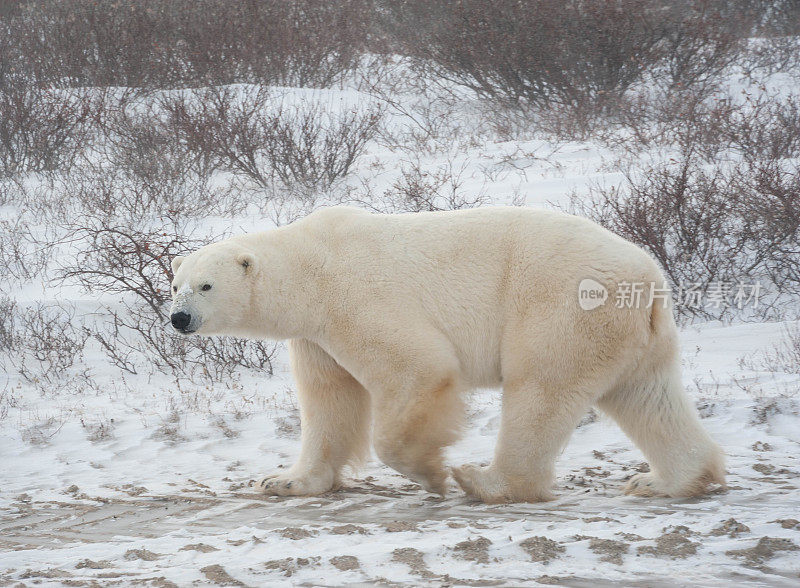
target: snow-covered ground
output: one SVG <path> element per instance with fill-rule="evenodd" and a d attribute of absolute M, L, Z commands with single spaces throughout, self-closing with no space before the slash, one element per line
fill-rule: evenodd
<path fill-rule="evenodd" d="M 781 372 L 765 359 L 783 340 L 788 322 L 731 324 L 697 323 L 682 328 L 684 382 L 711 433 L 727 453 L 728 489 L 693 500 L 631 498 L 620 495 L 624 481 L 644 466 L 643 456 L 609 419 L 593 413 L 586 416 L 558 461 L 557 500 L 541 504 L 487 505 L 469 502 L 454 485 L 444 500 L 429 494 L 375 460 L 350 476 L 339 492 L 312 498 L 262 497 L 250 485 L 259 476 L 291 464 L 299 449 L 299 420 L 285 350 L 279 347 L 272 378 L 247 372 L 221 385 L 184 382 L 143 369 L 135 377 L 115 370 L 92 343 L 70 378 L 53 384 L 26 382 L 9 366 L 0 390 L 0 586 L 19 581 L 41 585 L 138 584 L 166 586 L 210 583 L 256 586 L 265 585 L 420 584 L 469 586 L 563 584 L 574 586 L 616 584 L 649 586 L 746 584 L 798 586 L 800 572 L 800 375 Z M 448 169 L 461 184 L 461 193 L 492 204 L 523 203 L 529 206 L 568 206 L 570 194 L 598 182 L 613 184 L 622 178 L 612 153 L 598 143 L 550 142 L 532 136 L 510 139 L 479 135 L 450 149 L 434 144 L 415 161 L 432 173 Z M 476 391 L 471 398 L 469 428 L 447 455 L 451 465 L 490 460 L 499 424 L 499 391 Z M 412 158 L 410 147 L 391 149 L 386 142 L 371 147 L 354 173 L 378 195 L 389 189 Z M 72 286 L 34 280 L 14 285 L 16 300 L 70 303 L 81 317 L 103 312 L 96 297 Z M 208 220 L 213 229 L 250 230 L 272 226 L 275 215 Z M 344 106 L 360 99 L 353 89 L 340 92 Z M 395 111 L 395 131 L 409 122 Z M 14 218 L 16 208 L 5 206 L 2 218 Z"/>
<path fill-rule="evenodd" d="M 15 426 L 3 430 L 0 541 L 3 550 L 1 578 L 58 583 L 69 581 L 193 583 L 342 585 L 346 583 L 401 582 L 442 585 L 599 584 L 625 581 L 628 585 L 719 585 L 735 583 L 794 586 L 800 581 L 800 469 L 797 456 L 800 445 L 800 378 L 740 368 L 739 361 L 781 340 L 781 324 L 699 325 L 683 331 L 685 382 L 700 408 L 704 423 L 728 454 L 729 490 L 693 500 L 631 498 L 619 494 L 624 480 L 644 465 L 642 456 L 611 421 L 589 414 L 558 461 L 557 500 L 546 504 L 489 506 L 470 502 L 454 486 L 444 500 L 428 494 L 375 460 L 348 479 L 340 492 L 316 498 L 263 498 L 248 486 L 259 475 L 290 464 L 299 448 L 297 413 L 292 404 L 285 354 L 280 355 L 278 374 L 260 387 L 261 400 L 249 416 L 220 425 L 211 411 L 186 414 L 173 423 L 163 414 L 169 391 L 138 391 L 154 400 L 135 410 L 112 389 L 75 402 L 74 410 L 114 418 L 112 438 L 91 442 L 79 419 L 69 419 L 45 446 L 26 443 Z M 499 393 L 481 390 L 471 399 L 469 431 L 448 453 L 451 464 L 490 459 L 499 422 Z M 234 403 L 242 392 L 228 393 Z"/>

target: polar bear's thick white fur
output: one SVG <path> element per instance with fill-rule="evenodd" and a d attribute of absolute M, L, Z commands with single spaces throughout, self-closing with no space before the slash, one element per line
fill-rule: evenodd
<path fill-rule="evenodd" d="M 657 299 L 649 305 L 650 289 L 666 286 L 654 261 L 639 248 L 585 219 L 557 212 L 519 208 L 493 208 L 416 214 L 380 215 L 343 207 L 319 210 L 290 225 L 270 231 L 239 236 L 204 247 L 185 258 L 175 258 L 173 322 L 182 332 L 290 340 L 291 363 L 298 387 L 303 444 L 297 462 L 286 472 L 267 477 L 259 484 L 268 495 L 314 495 L 337 488 L 342 467 L 367 456 L 371 431 L 377 455 L 387 464 L 433 492 L 445 494 L 448 475 L 441 450 L 456 439 L 462 426 L 464 394 L 472 388 L 503 386 L 502 421 L 494 459 L 490 466 L 467 465 L 451 469 L 456 482 L 470 495 L 486 502 L 546 500 L 551 497 L 555 460 L 586 410 L 595 405 L 613 418 L 644 453 L 652 471 L 634 476 L 624 490 L 631 495 L 689 496 L 704 493 L 710 483 L 724 484 L 723 452 L 705 432 L 681 385 L 676 328 L 670 308 Z M 588 278 L 608 289 L 608 301 L 590 311 L 579 305 L 578 285 Z M 644 284 L 641 302 L 619 308 L 615 301 L 626 286 L 620 284 Z"/>

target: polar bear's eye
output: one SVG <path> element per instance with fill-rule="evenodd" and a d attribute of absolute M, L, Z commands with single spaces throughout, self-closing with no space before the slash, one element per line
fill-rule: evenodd
<path fill-rule="evenodd" d="M 209 284 L 204 284 L 201 289 L 203 290 L 201 291 L 206 291 L 210 290 L 212 286 Z"/>
<path fill-rule="evenodd" d="M 173 292 L 177 292 L 177 286 L 173 286 L 172 288 Z"/>

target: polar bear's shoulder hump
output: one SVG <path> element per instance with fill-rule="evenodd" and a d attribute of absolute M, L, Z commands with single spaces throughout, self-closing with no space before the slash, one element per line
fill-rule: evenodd
<path fill-rule="evenodd" d="M 324 224 L 329 223 L 335 223 L 345 221 L 350 218 L 369 215 L 368 211 L 356 207 L 348 206 L 332 206 L 318 209 L 307 216 L 302 220 L 312 224 L 320 223 Z"/>

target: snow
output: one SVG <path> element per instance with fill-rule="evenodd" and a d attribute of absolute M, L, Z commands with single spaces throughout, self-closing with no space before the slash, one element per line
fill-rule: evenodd
<path fill-rule="evenodd" d="M 8 367 L 0 386 L 8 411 L 0 426 L 0 584 L 23 580 L 47 586 L 69 581 L 165 584 L 326 585 L 390 583 L 445 585 L 530 585 L 547 582 L 574 585 L 799 585 L 800 576 L 800 524 L 800 478 L 800 375 L 767 370 L 761 358 L 782 342 L 788 322 L 730 324 L 696 323 L 681 328 L 684 384 L 701 411 L 704 424 L 726 451 L 729 489 L 699 499 L 644 499 L 621 496 L 622 484 L 645 460 L 614 423 L 600 416 L 584 419 L 557 463 L 557 500 L 541 504 L 486 505 L 467 501 L 455 484 L 443 500 L 431 495 L 374 459 L 347 478 L 342 491 L 314 498 L 263 497 L 249 486 L 257 477 L 291 464 L 299 451 L 299 421 L 285 349 L 280 346 L 271 377 L 246 372 L 224 385 L 178 382 L 162 374 L 123 375 L 108 363 L 98 348 L 88 346 L 82 367 L 90 372 L 56 384 L 30 384 Z M 491 204 L 507 204 L 517 194 L 530 206 L 568 206 L 570 194 L 597 182 L 613 184 L 622 180 L 611 151 L 599 143 L 559 143 L 523 138 L 511 142 L 479 137 L 475 145 L 454 150 L 435 147 L 419 159 L 426 168 L 459 168 L 469 196 L 484 194 Z M 490 461 L 499 424 L 500 392 L 481 389 L 469 399 L 469 430 L 446 454 L 449 464 Z M 18 301 L 68 301 L 81 316 L 102 312 L 97 299 L 73 286 L 33 280 L 13 291 Z M 392 185 L 410 152 L 375 146 L 361 160 L 357 172 L 380 195 Z M 281 88 L 283 100 L 319 99 L 348 106 L 369 100 L 353 88 L 310 92 Z M 207 228 L 241 230 L 264 229 L 274 224 L 267 215 L 208 220 Z M 764 556 L 731 553 L 754 548 L 762 537 L 791 540 L 787 549 L 766 549 Z M 716 532 L 730 518 L 750 530 Z M 3 207 L 3 219 L 17 214 L 13 207 Z"/>

